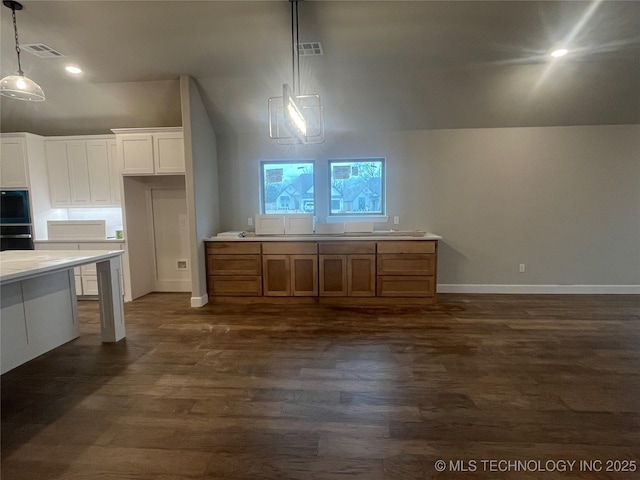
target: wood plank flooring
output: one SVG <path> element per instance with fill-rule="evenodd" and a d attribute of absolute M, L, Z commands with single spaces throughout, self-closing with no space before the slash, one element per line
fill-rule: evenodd
<path fill-rule="evenodd" d="M 232 479 L 470 479 L 640 479 L 638 472 L 605 471 L 608 459 L 640 462 L 640 296 L 440 295 L 437 306 L 352 308 L 317 305 L 217 305 L 191 310 L 186 294 L 152 294 L 126 305 L 127 339 L 117 344 L 100 344 L 97 302 L 80 302 L 81 337 L 2 376 L 1 479 L 135 479 L 139 480 Z M 500 472 L 481 460 L 552 461 L 556 469 L 562 460 L 602 461 L 602 471 L 550 471 L 503 466 Z M 438 473 L 434 462 L 444 459 L 447 469 Z"/>

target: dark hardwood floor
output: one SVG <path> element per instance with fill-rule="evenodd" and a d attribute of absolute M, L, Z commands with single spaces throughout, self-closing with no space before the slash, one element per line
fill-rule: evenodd
<path fill-rule="evenodd" d="M 440 295 L 437 306 L 356 308 L 313 305 L 222 305 L 189 309 L 187 294 L 153 294 L 126 305 L 127 339 L 117 344 L 100 344 L 97 302 L 80 302 L 81 337 L 2 376 L 1 479 L 265 479 L 530 479 L 640 479 L 629 461 L 640 462 L 640 296 Z M 585 472 L 585 465 L 561 463 L 586 459 L 597 472 Z M 445 460 L 446 471 L 438 473 L 435 461 Z M 522 461 L 520 465 L 482 461 Z M 628 462 L 608 465 L 607 459 Z"/>

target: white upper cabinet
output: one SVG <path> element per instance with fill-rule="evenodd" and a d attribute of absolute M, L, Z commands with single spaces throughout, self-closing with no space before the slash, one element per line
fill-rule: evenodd
<path fill-rule="evenodd" d="M 27 161 L 26 144 L 24 138 L 2 138 L 0 154 L 0 188 L 28 188 Z"/>
<path fill-rule="evenodd" d="M 72 141 L 67 143 L 67 150 L 69 171 L 71 190 L 71 195 L 72 205 L 91 205 L 91 194 L 89 182 L 89 172 L 88 167 L 86 142 L 82 141 Z"/>
<path fill-rule="evenodd" d="M 115 159 L 115 140 L 103 137 L 76 137 L 59 137 L 45 141 L 45 153 L 46 157 L 52 206 L 60 207 L 67 206 L 103 206 L 118 205 L 120 201 L 119 171 Z"/>
<path fill-rule="evenodd" d="M 121 174 L 126 175 L 185 174 L 184 145 L 182 127 L 167 127 L 167 128 L 123 129 L 117 129 L 111 130 L 116 133 L 117 145 L 117 153 L 120 160 Z"/>
<path fill-rule="evenodd" d="M 112 203 L 111 192 L 111 182 L 109 158 L 107 141 L 103 140 L 88 140 L 86 144 L 88 175 L 90 195 L 90 200 L 93 205 L 109 205 Z"/>
<path fill-rule="evenodd" d="M 117 205 L 121 203 L 121 179 L 120 166 L 117 155 L 117 144 L 115 140 L 107 140 L 107 149 L 109 168 L 109 172 L 110 196 L 112 204 L 116 204 Z"/>
<path fill-rule="evenodd" d="M 164 174 L 185 173 L 184 144 L 182 131 L 173 133 L 158 133 L 153 135 L 154 139 L 154 165 L 156 174 Z"/>
<path fill-rule="evenodd" d="M 122 174 L 154 174 L 153 143 L 153 138 L 151 134 L 128 134 L 124 136 L 117 135 L 117 143 L 118 155 L 121 160 L 122 170 Z"/>
<path fill-rule="evenodd" d="M 45 152 L 49 182 L 51 203 L 54 207 L 71 205 L 71 191 L 67 153 L 67 142 L 63 141 L 45 141 Z"/>

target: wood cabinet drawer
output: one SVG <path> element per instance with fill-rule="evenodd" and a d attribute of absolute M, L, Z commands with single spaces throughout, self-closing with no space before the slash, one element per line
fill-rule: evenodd
<path fill-rule="evenodd" d="M 228 255 L 233 254 L 261 254 L 260 243 L 258 242 L 207 242 L 206 247 L 207 254 L 224 254 Z"/>
<path fill-rule="evenodd" d="M 381 241 L 377 242 L 377 252 L 384 254 L 413 253 L 436 254 L 436 241 L 419 241 Z"/>
<path fill-rule="evenodd" d="M 374 254 L 376 251 L 376 247 L 375 242 L 345 241 L 347 242 L 321 242 L 318 246 L 318 250 L 320 254 L 336 255 L 353 254 Z"/>
<path fill-rule="evenodd" d="M 386 276 L 377 276 L 377 295 L 383 297 L 433 297 L 435 294 L 435 276 L 409 276 L 411 275 L 395 276 L 390 275 Z"/>
<path fill-rule="evenodd" d="M 211 296 L 262 296 L 262 276 L 208 276 L 208 294 Z"/>
<path fill-rule="evenodd" d="M 435 275 L 435 270 L 436 258 L 435 254 L 377 254 L 377 271 L 378 275 Z"/>
<path fill-rule="evenodd" d="M 207 275 L 261 275 L 262 270 L 261 265 L 261 255 L 207 255 Z"/>
<path fill-rule="evenodd" d="M 277 254 L 300 255 L 310 255 L 317 254 L 318 250 L 317 243 L 313 242 L 262 242 L 262 254 Z"/>

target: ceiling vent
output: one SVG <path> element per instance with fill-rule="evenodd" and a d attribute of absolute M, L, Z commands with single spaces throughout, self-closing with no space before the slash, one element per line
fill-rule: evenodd
<path fill-rule="evenodd" d="M 66 56 L 59 52 L 44 44 L 24 44 L 20 46 L 21 50 L 26 51 L 35 55 L 41 58 L 55 58 L 62 57 Z"/>
<path fill-rule="evenodd" d="M 314 56 L 323 55 L 323 50 L 322 46 L 320 42 L 304 42 L 299 44 L 299 56 Z"/>

